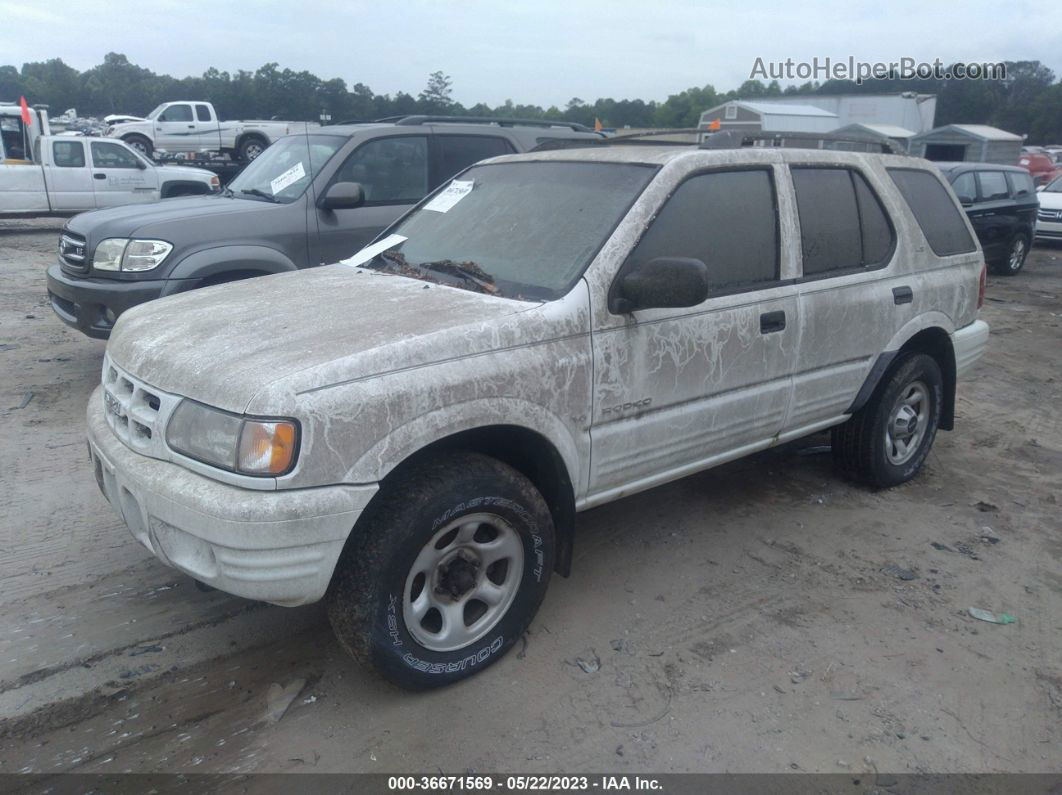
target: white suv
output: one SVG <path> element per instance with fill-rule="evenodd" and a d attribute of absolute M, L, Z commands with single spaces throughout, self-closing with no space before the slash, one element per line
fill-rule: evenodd
<path fill-rule="evenodd" d="M 961 208 L 940 173 L 926 161 L 897 156 L 811 150 L 745 149 L 717 151 L 655 146 L 606 147 L 499 157 L 474 165 L 393 224 L 379 240 L 345 263 L 202 290 L 137 306 L 122 316 L 108 344 L 102 381 L 88 408 L 90 449 L 100 486 L 139 541 L 164 562 L 211 586 L 254 599 L 292 606 L 326 598 L 334 630 L 347 650 L 401 685 L 418 689 L 452 683 L 495 662 L 521 636 L 542 600 L 552 571 L 569 571 L 577 512 L 832 426 L 834 455 L 843 472 L 876 488 L 905 482 L 919 471 L 939 430 L 953 426 L 956 381 L 987 346 L 988 326 L 976 318 L 985 287 L 982 255 Z"/>

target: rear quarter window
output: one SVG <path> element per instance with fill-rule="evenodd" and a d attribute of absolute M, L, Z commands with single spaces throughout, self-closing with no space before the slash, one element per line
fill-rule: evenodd
<path fill-rule="evenodd" d="M 976 251 L 976 245 L 960 212 L 956 207 L 951 195 L 932 173 L 920 169 L 890 168 L 888 172 L 909 207 L 932 250 L 939 257 Z"/>
<path fill-rule="evenodd" d="M 1031 175 L 1027 173 L 1009 172 L 1008 170 L 1006 177 L 1014 197 L 1018 198 L 1030 195 L 1035 194 L 1035 186 Z"/>

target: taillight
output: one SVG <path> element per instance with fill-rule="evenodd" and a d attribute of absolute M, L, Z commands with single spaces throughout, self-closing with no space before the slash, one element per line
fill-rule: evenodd
<path fill-rule="evenodd" d="M 982 308 L 984 303 L 986 290 L 987 274 L 987 264 L 983 264 L 979 279 L 978 297 L 977 304 L 978 309 Z"/>

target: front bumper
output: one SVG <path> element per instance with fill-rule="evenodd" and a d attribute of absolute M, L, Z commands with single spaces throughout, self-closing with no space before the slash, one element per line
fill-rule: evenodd
<path fill-rule="evenodd" d="M 1035 229 L 1035 237 L 1045 239 L 1062 240 L 1062 219 L 1055 221 L 1048 221 L 1038 218 Z"/>
<path fill-rule="evenodd" d="M 956 365 L 956 377 L 961 378 L 973 366 L 986 350 L 989 338 L 990 328 L 986 321 L 977 320 L 972 323 L 957 330 L 952 334 L 952 342 Z"/>
<path fill-rule="evenodd" d="M 194 279 L 166 279 L 130 281 L 72 276 L 62 271 L 60 265 L 54 264 L 47 269 L 47 286 L 49 301 L 54 312 L 63 322 L 91 337 L 101 339 L 107 339 L 118 316 L 133 306 L 194 287 L 199 281 Z"/>
<path fill-rule="evenodd" d="M 323 597 L 347 537 L 365 506 L 377 490 L 376 486 L 333 486 L 302 490 L 253 491 L 230 486 L 192 472 L 176 464 L 147 457 L 131 450 L 116 437 L 104 418 L 102 388 L 95 389 L 87 410 L 89 448 L 96 477 L 104 495 L 123 519 L 134 537 L 161 561 L 217 589 L 243 597 L 289 606 L 311 603 Z"/>

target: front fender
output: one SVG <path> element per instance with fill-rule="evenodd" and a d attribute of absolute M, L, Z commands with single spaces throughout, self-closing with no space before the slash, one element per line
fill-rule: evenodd
<path fill-rule="evenodd" d="M 297 270 L 297 266 L 282 252 L 265 246 L 237 245 L 233 246 L 222 246 L 206 249 L 190 254 L 178 263 L 169 274 L 169 279 L 201 279 L 233 271 L 256 272 L 263 274 L 271 274 Z"/>
<path fill-rule="evenodd" d="M 561 419 L 542 406 L 523 399 L 491 397 L 450 405 L 420 416 L 403 425 L 394 428 L 363 454 L 349 470 L 343 482 L 350 483 L 367 483 L 380 481 L 398 465 L 425 447 L 427 442 L 436 442 L 459 433 L 494 426 L 515 426 L 536 432 L 552 444 L 561 457 L 571 483 L 577 488 L 581 482 L 578 445 L 570 430 Z"/>

